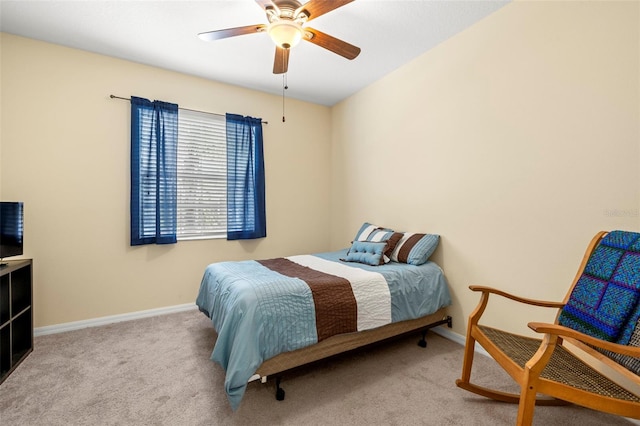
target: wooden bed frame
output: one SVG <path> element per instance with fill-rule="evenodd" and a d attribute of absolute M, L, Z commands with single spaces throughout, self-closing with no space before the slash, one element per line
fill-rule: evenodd
<path fill-rule="evenodd" d="M 264 384 L 270 376 L 276 376 L 276 400 L 284 400 L 284 391 L 280 386 L 281 374 L 291 369 L 359 348 L 422 329 L 422 338 L 418 343 L 422 348 L 427 346 L 425 336 L 428 329 L 444 324 L 452 328 L 452 318 L 446 315 L 446 308 L 442 308 L 434 313 L 420 318 L 393 323 L 373 329 L 367 330 L 361 332 L 341 334 L 330 337 L 316 344 L 293 351 L 282 353 L 263 362 L 249 381 L 260 380 Z"/>

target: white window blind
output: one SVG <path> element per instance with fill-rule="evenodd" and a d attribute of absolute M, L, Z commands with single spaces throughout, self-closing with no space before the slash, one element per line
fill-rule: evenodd
<path fill-rule="evenodd" d="M 226 237 L 227 218 L 226 191 L 227 180 L 226 173 L 226 121 L 224 116 L 180 109 L 178 125 L 177 176 L 177 239 L 182 240 L 189 239 L 222 238 Z"/>

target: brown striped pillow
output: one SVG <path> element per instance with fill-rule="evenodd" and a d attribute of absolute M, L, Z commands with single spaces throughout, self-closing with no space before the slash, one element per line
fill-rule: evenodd
<path fill-rule="evenodd" d="M 382 242 L 386 241 L 387 245 L 384 251 L 384 263 L 388 263 L 390 260 L 391 254 L 399 240 L 400 240 L 403 234 L 395 232 L 392 229 L 380 227 L 367 222 L 365 222 L 358 231 L 353 241 L 363 241 Z"/>
<path fill-rule="evenodd" d="M 439 242 L 439 235 L 431 234 L 415 233 L 405 232 L 400 240 L 397 244 L 390 256 L 391 260 L 396 262 L 416 265 L 420 265 L 426 262 L 436 249 Z"/>

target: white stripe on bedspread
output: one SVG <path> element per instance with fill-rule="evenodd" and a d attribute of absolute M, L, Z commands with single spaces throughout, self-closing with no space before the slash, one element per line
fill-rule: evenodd
<path fill-rule="evenodd" d="M 357 326 L 359 331 L 375 328 L 391 322 L 391 298 L 388 284 L 383 276 L 376 272 L 372 272 L 330 261 L 311 255 L 288 256 L 287 259 L 304 266 L 326 273 L 345 278 L 350 282 L 357 305 Z"/>

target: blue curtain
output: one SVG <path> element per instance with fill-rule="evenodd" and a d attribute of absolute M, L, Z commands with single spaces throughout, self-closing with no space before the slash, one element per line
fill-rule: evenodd
<path fill-rule="evenodd" d="M 226 114 L 227 160 L 227 240 L 266 238 L 265 189 L 262 124 L 261 118 L 245 117 L 233 114 Z"/>
<path fill-rule="evenodd" d="M 153 101 L 131 96 L 131 245 L 156 244 L 168 244 L 176 242 L 177 200 L 177 148 L 178 126 L 178 105 L 159 101 Z"/>

